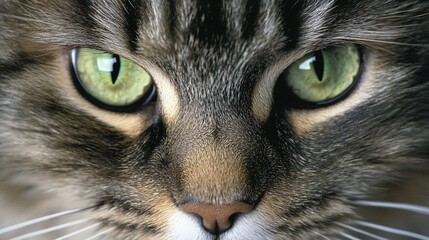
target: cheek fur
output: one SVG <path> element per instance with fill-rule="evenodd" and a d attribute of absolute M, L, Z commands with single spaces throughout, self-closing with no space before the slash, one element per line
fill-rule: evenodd
<path fill-rule="evenodd" d="M 423 196 L 427 191 L 429 106 L 425 103 L 428 98 L 428 4 L 419 0 L 382 2 L 372 1 L 349 2 L 329 1 L 310 2 L 232 1 L 228 3 L 189 1 L 162 3 L 135 0 L 129 1 L 39 1 L 4 1 L 0 3 L 0 185 L 0 205 L 4 211 L 0 217 L 0 228 L 0 238 L 26 238 L 55 239 L 73 234 L 81 239 L 97 236 L 118 239 L 289 239 L 342 238 L 350 235 L 366 238 L 354 229 L 364 229 L 390 239 L 399 239 L 403 236 L 380 226 L 384 225 L 424 239 L 427 232 L 427 200 Z M 70 69 L 69 50 L 76 47 L 90 47 L 123 56 L 148 70 L 154 78 L 158 93 L 158 102 L 133 112 L 114 112 L 94 106 L 75 87 Z M 362 79 L 350 95 L 332 105 L 306 110 L 286 106 L 288 97 L 276 84 L 284 69 L 308 53 L 340 44 L 356 44 L 365 49 Z M 231 221 L 230 229 L 204 229 L 204 221 L 224 221 Z M 253 206 L 250 212 L 230 211 L 223 207 L 237 202 Z M 64 224 L 76 226 L 38 236 L 38 231 L 60 227 Z M 40 216 L 40 225 L 25 227 L 20 223 Z M 203 212 L 187 213 L 182 206 L 194 204 Z M 207 209 L 221 209 L 209 214 Z M 395 209 L 407 210 L 398 215 Z"/>

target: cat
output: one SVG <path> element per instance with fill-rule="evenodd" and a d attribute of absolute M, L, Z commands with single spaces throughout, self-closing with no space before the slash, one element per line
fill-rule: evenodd
<path fill-rule="evenodd" d="M 429 153 L 429 2 L 424 0 L 355 1 L 253 0 L 160 1 L 148 0 L 1 0 L 0 5 L 0 231 L 0 239 L 220 239 L 429 239 L 428 157 Z"/>

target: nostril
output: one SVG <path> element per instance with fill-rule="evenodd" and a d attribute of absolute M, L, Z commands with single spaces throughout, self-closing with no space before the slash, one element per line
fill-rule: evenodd
<path fill-rule="evenodd" d="M 185 212 L 191 214 L 195 214 L 201 217 L 203 226 L 207 231 L 213 234 L 218 235 L 228 230 L 232 225 L 235 220 L 239 214 L 245 214 L 251 212 L 255 205 L 243 202 L 236 202 L 229 204 L 213 204 L 191 203 L 186 203 L 179 206 L 180 209 Z"/>

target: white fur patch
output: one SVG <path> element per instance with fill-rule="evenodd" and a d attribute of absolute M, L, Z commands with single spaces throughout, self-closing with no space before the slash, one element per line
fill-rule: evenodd
<path fill-rule="evenodd" d="M 263 218 L 256 213 L 250 213 L 252 214 L 240 215 L 236 220 L 232 228 L 220 236 L 220 240 L 233 240 L 237 239 L 244 240 L 259 240 L 272 239 L 264 226 L 268 225 L 263 219 Z"/>
<path fill-rule="evenodd" d="M 168 230 L 168 234 L 167 239 L 176 240 L 187 240 L 191 239 L 196 240 L 214 240 L 214 236 L 205 231 L 197 217 L 195 217 L 177 210 L 173 213 L 169 219 Z"/>

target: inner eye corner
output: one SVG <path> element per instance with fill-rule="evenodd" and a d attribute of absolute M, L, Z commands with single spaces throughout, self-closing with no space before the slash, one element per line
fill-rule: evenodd
<path fill-rule="evenodd" d="M 327 107 L 346 99 L 356 88 L 361 80 L 365 57 L 363 47 L 357 44 L 343 44 L 341 45 L 334 45 L 325 47 L 307 54 L 290 65 L 284 70 L 277 81 L 275 89 L 275 95 L 281 105 L 287 109 L 313 109 Z"/>
<path fill-rule="evenodd" d="M 147 106 L 156 104 L 157 98 L 157 90 L 151 74 L 145 69 L 132 61 L 117 54 L 90 48 L 74 48 L 70 50 L 70 69 L 71 79 L 76 90 L 83 98 L 95 106 L 104 110 L 115 112 L 134 113 L 144 109 Z"/>

